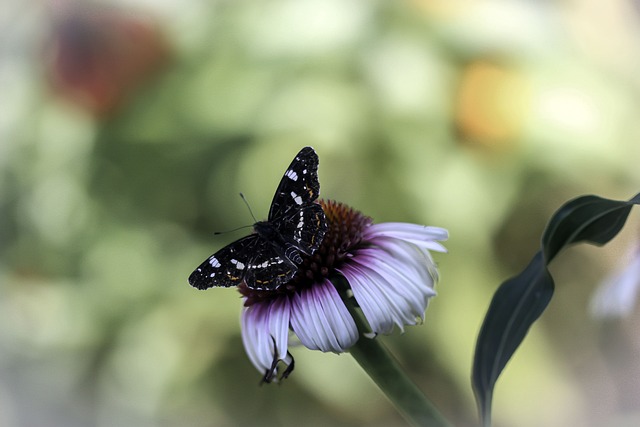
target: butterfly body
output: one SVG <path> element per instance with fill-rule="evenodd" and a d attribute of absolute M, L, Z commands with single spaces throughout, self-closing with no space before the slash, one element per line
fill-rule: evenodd
<path fill-rule="evenodd" d="M 317 175 L 318 157 L 312 147 L 305 147 L 296 156 L 280 181 L 272 202 L 267 221 L 257 221 L 253 227 L 254 233 L 229 244 L 204 261 L 189 277 L 189 283 L 199 289 L 236 286 L 244 282 L 249 288 L 259 290 L 273 290 L 286 283 L 294 277 L 303 261 L 303 255 L 311 255 L 319 248 L 327 228 L 326 219 L 322 208 L 316 201 L 319 195 L 319 183 Z"/>

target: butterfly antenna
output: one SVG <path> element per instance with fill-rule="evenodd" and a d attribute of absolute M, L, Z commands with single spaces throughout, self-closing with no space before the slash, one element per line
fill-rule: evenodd
<path fill-rule="evenodd" d="M 221 231 L 217 231 L 213 232 L 213 235 L 219 235 L 237 231 L 238 230 L 246 228 L 253 227 L 250 225 L 246 225 L 244 226 L 239 227 L 229 230 Z"/>
<path fill-rule="evenodd" d="M 213 233 L 215 235 L 219 235 L 227 233 L 236 231 L 245 228 L 253 227 L 250 225 L 246 225 L 244 226 L 238 227 L 230 230 L 222 231 L 217 231 Z M 239 193 L 240 196 L 244 202 L 248 209 L 255 223 L 257 221 L 252 211 L 250 206 L 245 197 L 243 193 Z"/>
<path fill-rule="evenodd" d="M 247 207 L 254 221 L 254 222 L 258 222 L 252 211 L 250 206 L 243 193 L 239 193 L 240 196 Z"/>

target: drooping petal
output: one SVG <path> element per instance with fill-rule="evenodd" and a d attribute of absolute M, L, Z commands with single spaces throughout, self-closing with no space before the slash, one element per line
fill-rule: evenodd
<path fill-rule="evenodd" d="M 245 349 L 251 361 L 258 370 L 264 373 L 267 380 L 277 375 L 277 367 L 275 362 L 282 361 L 288 365 L 292 362 L 288 354 L 288 330 L 291 308 L 290 298 L 282 297 L 260 304 L 255 304 L 244 308 L 241 316 L 242 338 Z"/>
<path fill-rule="evenodd" d="M 316 284 L 312 287 L 301 291 L 294 296 L 292 305 L 291 326 L 303 345 L 311 349 L 327 352 L 343 352 L 357 341 L 358 333 L 356 325 L 334 286 L 330 281 L 326 280 L 324 282 Z"/>
<path fill-rule="evenodd" d="M 390 333 L 393 329 L 394 324 L 403 330 L 404 325 L 413 325 L 423 316 L 430 298 L 435 295 L 434 283 L 437 278 L 437 269 L 427 249 L 409 241 L 409 233 L 423 232 L 437 237 L 443 237 L 447 234 L 440 229 L 432 230 L 411 224 L 394 223 L 390 226 L 380 227 L 380 233 L 370 233 L 367 247 L 357 251 L 339 271 L 348 279 L 355 297 L 362 309 L 373 331 L 377 333 Z"/>
<path fill-rule="evenodd" d="M 416 317 L 422 317 L 423 309 L 415 310 L 411 306 L 417 303 L 412 297 L 408 297 L 406 290 L 402 288 L 402 284 L 392 279 L 395 274 L 390 268 L 380 265 L 375 268 L 371 268 L 357 262 L 353 262 L 340 270 L 350 284 L 354 295 L 374 333 L 390 334 L 395 324 L 401 331 L 405 325 L 416 325 Z"/>
<path fill-rule="evenodd" d="M 361 268 L 352 263 L 344 266 L 338 270 L 347 280 L 361 309 L 373 332 L 377 333 L 388 334 L 393 331 L 394 323 L 392 315 L 389 306 L 380 290 L 381 284 L 375 282 L 366 274 L 371 270 Z"/>
<path fill-rule="evenodd" d="M 436 294 L 432 287 L 434 283 L 430 280 L 425 283 L 423 275 L 406 263 L 402 263 L 395 260 L 386 254 L 380 254 L 380 250 L 371 249 L 364 253 L 359 253 L 357 260 L 358 263 L 369 266 L 372 269 L 376 269 L 385 279 L 389 284 L 396 284 L 389 286 L 389 292 L 394 292 L 398 294 L 410 304 L 412 310 L 412 314 L 417 317 L 421 317 L 425 310 L 429 298 Z"/>
<path fill-rule="evenodd" d="M 411 268 L 422 278 L 421 282 L 432 288 L 434 283 L 438 278 L 438 274 L 437 269 L 429 251 L 406 241 L 400 239 L 382 236 L 384 237 L 377 237 L 373 240 L 378 249 L 383 249 L 389 254 L 391 258 L 402 261 L 407 268 Z"/>

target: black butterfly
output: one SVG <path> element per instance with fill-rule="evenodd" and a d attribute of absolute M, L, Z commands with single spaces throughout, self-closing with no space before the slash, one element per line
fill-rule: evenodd
<path fill-rule="evenodd" d="M 319 248 L 327 229 L 325 214 L 322 208 L 316 201 L 319 195 L 319 183 L 317 173 L 319 159 L 313 148 L 305 147 L 295 157 L 282 178 L 272 201 L 267 221 L 260 221 L 253 224 L 254 233 L 238 240 L 221 249 L 206 260 L 189 276 L 189 282 L 194 288 L 205 289 L 215 286 L 228 287 L 238 285 L 244 281 L 249 288 L 257 290 L 273 290 L 286 283 L 293 278 L 302 262 L 302 254 L 311 255 Z"/>

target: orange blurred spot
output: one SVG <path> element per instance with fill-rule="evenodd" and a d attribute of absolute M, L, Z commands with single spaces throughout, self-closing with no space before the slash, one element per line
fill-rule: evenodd
<path fill-rule="evenodd" d="M 499 146 L 504 147 L 512 144 L 514 140 L 521 136 L 525 117 L 530 105 L 531 90 L 527 80 L 515 70 L 482 60 L 470 64 L 464 69 L 460 83 L 456 106 L 455 119 L 457 129 L 463 139 L 469 143 L 495 147 Z"/>

